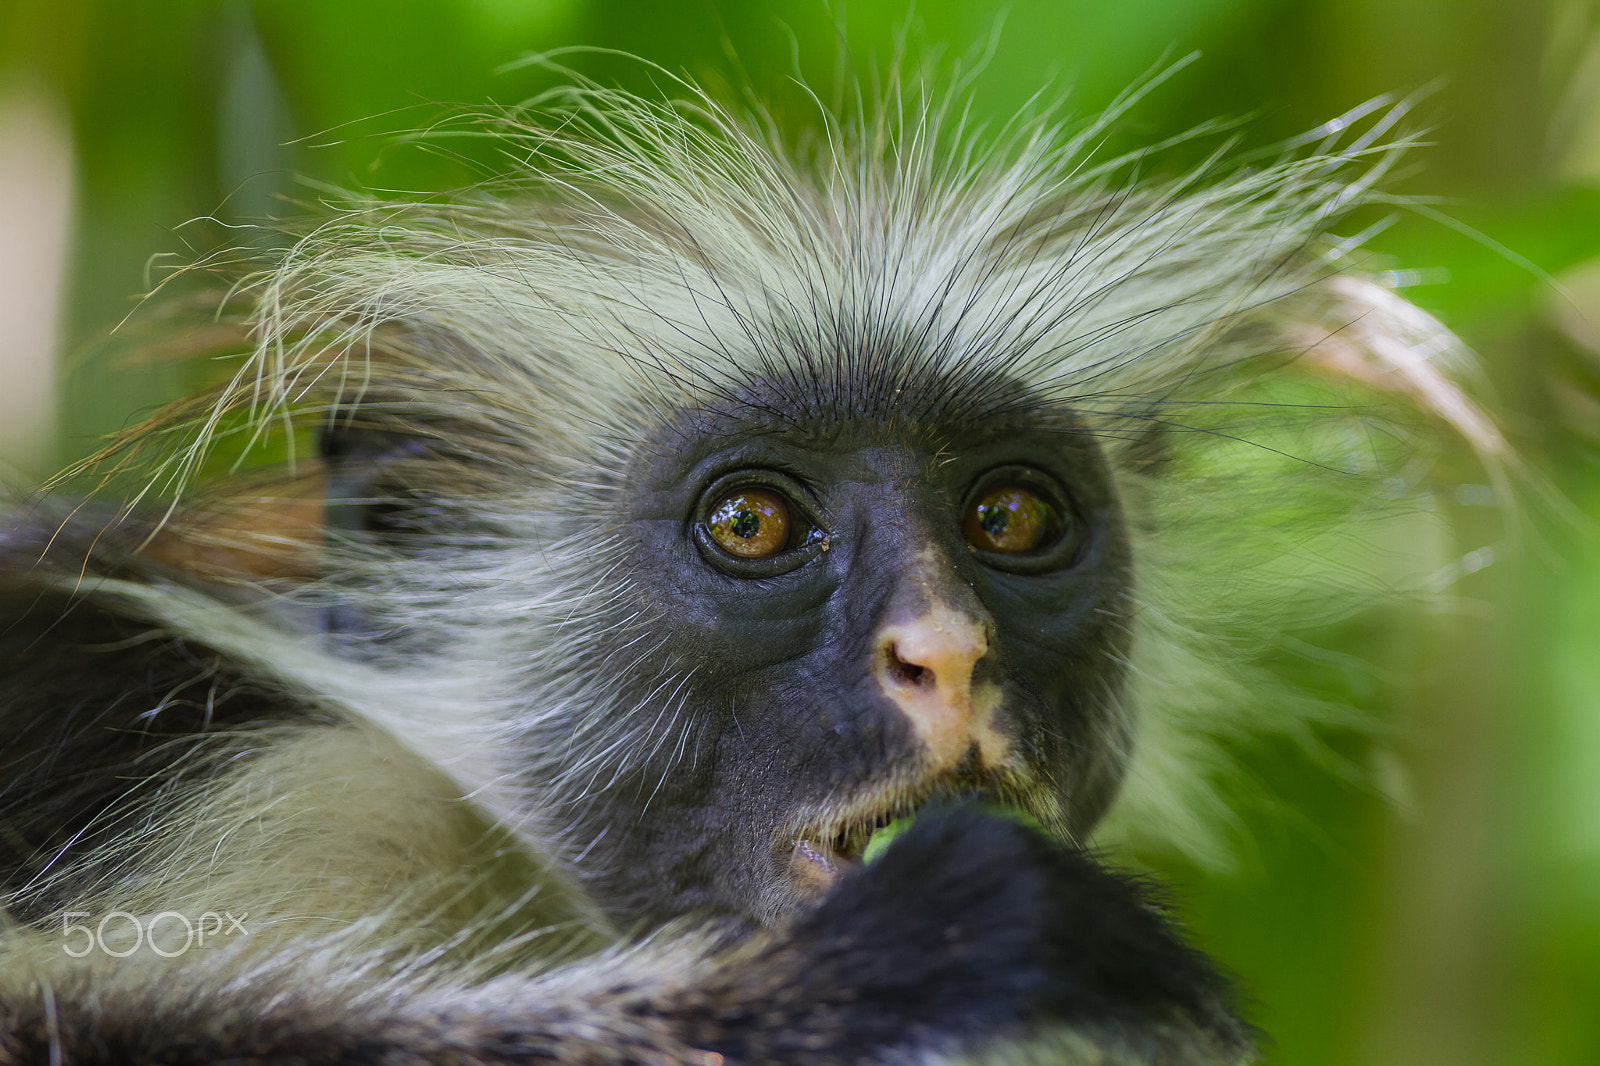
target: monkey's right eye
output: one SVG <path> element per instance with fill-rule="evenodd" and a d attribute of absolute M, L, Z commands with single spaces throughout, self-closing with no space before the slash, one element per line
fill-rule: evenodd
<path fill-rule="evenodd" d="M 744 488 L 727 493 L 712 506 L 706 520 L 706 527 L 715 543 L 724 550 L 738 557 L 754 559 L 768 558 L 781 552 L 790 546 L 792 520 L 787 502 L 776 493 L 756 488 Z"/>

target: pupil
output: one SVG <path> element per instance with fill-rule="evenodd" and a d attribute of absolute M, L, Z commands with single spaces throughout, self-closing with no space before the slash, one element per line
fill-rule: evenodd
<path fill-rule="evenodd" d="M 741 510 L 728 525 L 731 532 L 742 539 L 748 539 L 754 536 L 759 532 L 761 523 L 759 516 L 750 510 Z"/>
<path fill-rule="evenodd" d="M 1010 514 L 1004 507 L 995 505 L 980 505 L 978 509 L 978 519 L 980 527 L 992 538 L 997 538 L 1009 527 Z"/>

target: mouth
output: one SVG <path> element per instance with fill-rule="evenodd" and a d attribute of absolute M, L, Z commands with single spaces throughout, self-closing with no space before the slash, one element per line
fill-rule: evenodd
<path fill-rule="evenodd" d="M 848 819 L 833 825 L 817 826 L 793 838 L 792 870 L 802 882 L 821 882 L 824 886 L 830 884 L 846 871 L 859 865 L 873 835 L 898 819 L 913 817 L 927 801 L 925 797 L 922 801 L 907 800 L 891 804 L 865 816 Z"/>
<path fill-rule="evenodd" d="M 846 873 L 860 865 L 874 835 L 898 820 L 912 818 L 931 803 L 975 799 L 997 806 L 1027 810 L 1039 805 L 1026 801 L 1024 789 L 994 785 L 975 787 L 972 782 L 943 780 L 912 789 L 889 789 L 862 796 L 801 821 L 793 831 L 780 834 L 779 848 L 788 851 L 788 869 L 793 882 L 810 893 L 819 895 Z"/>

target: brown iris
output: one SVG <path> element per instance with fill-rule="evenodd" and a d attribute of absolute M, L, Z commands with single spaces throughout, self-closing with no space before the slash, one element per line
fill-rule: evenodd
<path fill-rule="evenodd" d="M 963 528 L 969 543 L 979 550 L 1008 554 L 1028 552 L 1039 546 L 1050 531 L 1051 513 L 1049 505 L 1030 490 L 1014 485 L 998 485 L 985 491 L 974 500 L 964 517 Z"/>
<path fill-rule="evenodd" d="M 737 556 L 748 558 L 764 558 L 778 554 L 786 548 L 790 539 L 791 521 L 788 505 L 779 494 L 759 489 L 741 489 L 725 494 L 711 509 L 705 523 L 712 537 L 721 548 Z"/>

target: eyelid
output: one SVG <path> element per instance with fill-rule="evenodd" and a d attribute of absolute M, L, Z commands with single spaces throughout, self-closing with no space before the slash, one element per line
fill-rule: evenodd
<path fill-rule="evenodd" d="M 738 486 L 747 484 L 781 491 L 809 511 L 821 513 L 820 495 L 811 479 L 780 462 L 763 461 L 758 463 L 738 463 L 718 466 L 703 477 L 695 498 L 697 508 L 703 508 L 713 493 L 724 494 Z"/>
<path fill-rule="evenodd" d="M 734 465 L 720 467 L 703 479 L 694 499 L 690 522 L 703 521 L 711 505 L 719 498 L 740 487 L 751 486 L 779 492 L 795 505 L 797 515 L 812 525 L 827 529 L 832 516 L 822 502 L 820 493 L 810 479 L 795 472 L 780 463 L 764 462 L 754 465 Z"/>

